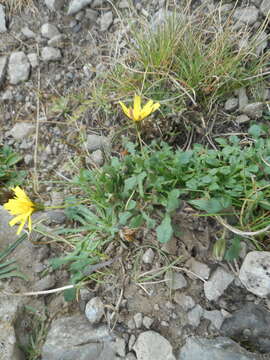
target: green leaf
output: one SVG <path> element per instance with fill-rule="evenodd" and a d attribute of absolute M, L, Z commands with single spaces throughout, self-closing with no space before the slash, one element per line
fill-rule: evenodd
<path fill-rule="evenodd" d="M 253 125 L 249 128 L 248 133 L 255 138 L 261 137 L 259 136 L 264 132 L 261 126 L 259 125 L 253 124 L 255 125 Z"/>
<path fill-rule="evenodd" d="M 171 190 L 168 195 L 167 205 L 167 209 L 165 209 L 169 212 L 172 212 L 176 210 L 179 206 L 180 202 L 180 200 L 178 199 L 180 195 L 180 190 L 176 189 Z"/>
<path fill-rule="evenodd" d="M 241 242 L 240 244 L 241 238 L 239 237 L 235 237 L 232 239 L 232 243 L 227 251 L 226 251 L 224 259 L 228 261 L 233 261 L 233 260 L 238 258 L 241 250 Z"/>
<path fill-rule="evenodd" d="M 125 180 L 124 187 L 124 193 L 127 194 L 130 190 L 134 190 L 137 185 L 137 176 L 133 176 Z"/>
<path fill-rule="evenodd" d="M 127 211 L 126 212 L 120 213 L 119 216 L 119 224 L 122 225 L 126 225 L 127 221 L 132 215 L 132 213 Z"/>
<path fill-rule="evenodd" d="M 165 243 L 169 241 L 172 237 L 173 233 L 173 229 L 171 223 L 171 219 L 169 215 L 167 214 L 166 214 L 162 221 L 160 225 L 156 228 L 157 238 L 160 243 Z"/>
<path fill-rule="evenodd" d="M 188 201 L 188 203 L 200 210 L 206 211 L 207 213 L 211 214 L 215 214 L 220 212 L 230 207 L 231 205 L 231 200 L 228 198 L 214 198 L 210 199 L 201 199 Z"/>
<path fill-rule="evenodd" d="M 64 291 L 64 297 L 65 301 L 70 302 L 76 299 L 76 288 L 70 288 L 72 289 L 68 289 Z"/>

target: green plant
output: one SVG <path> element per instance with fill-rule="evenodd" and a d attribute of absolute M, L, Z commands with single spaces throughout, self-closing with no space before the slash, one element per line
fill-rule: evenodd
<path fill-rule="evenodd" d="M 10 186 L 19 185 L 23 180 L 27 172 L 23 171 L 18 171 L 15 167 L 16 164 L 21 161 L 22 157 L 16 153 L 8 146 L 0 146 L 0 185 Z"/>
<path fill-rule="evenodd" d="M 103 258 L 106 245 L 112 241 L 130 241 L 123 234 L 145 227 L 155 232 L 158 242 L 168 242 L 176 231 L 173 220 L 175 212 L 179 207 L 182 200 L 186 200 L 194 207 L 208 216 L 221 217 L 235 224 L 241 229 L 256 231 L 269 225 L 270 197 L 270 142 L 264 129 L 254 124 L 249 131 L 250 138 L 243 142 L 238 137 L 216 138 L 219 149 L 213 150 L 197 144 L 189 151 L 175 150 L 165 143 L 155 142 L 139 151 L 133 143 L 126 143 L 127 155 L 122 158 L 113 157 L 103 168 L 90 170 L 82 169 L 79 175 L 75 177 L 72 187 L 78 192 L 77 198 L 68 198 L 66 213 L 75 226 L 57 232 L 68 235 L 68 239 L 74 250 L 64 257 L 51 261 L 55 269 L 63 264 L 68 265 L 72 275 L 71 282 L 76 283 L 87 278 L 84 267 L 97 263 Z M 226 255 L 228 259 L 232 257 L 232 253 L 236 254 L 239 248 L 236 239 L 232 244 L 230 252 Z M 225 252 L 226 245 L 224 236 L 222 244 Z M 82 198 L 80 205 L 71 205 L 77 203 Z"/>

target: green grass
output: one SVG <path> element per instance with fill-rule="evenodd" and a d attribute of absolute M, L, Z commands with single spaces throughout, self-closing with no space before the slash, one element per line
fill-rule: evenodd
<path fill-rule="evenodd" d="M 264 23 L 254 36 L 245 26 L 237 30 L 233 30 L 229 17 L 221 22 L 218 10 L 206 14 L 198 10 L 196 14 L 191 17 L 187 7 L 181 14 L 168 17 L 166 22 L 153 30 L 148 22 L 134 25 L 131 29 L 131 33 L 125 54 L 114 61 L 110 71 L 104 74 L 103 80 L 99 78 L 93 94 L 93 103 L 102 109 L 104 103 L 110 103 L 120 99 L 132 98 L 135 92 L 162 103 L 162 112 L 164 116 L 181 112 L 192 105 L 196 106 L 203 112 L 209 113 L 214 105 L 221 102 L 236 89 L 243 87 L 247 87 L 259 82 L 263 82 L 263 76 L 261 76 L 269 62 L 269 52 L 259 56 L 255 56 L 255 50 L 258 44 L 259 35 L 268 24 Z M 248 36 L 249 40 L 247 47 L 239 48 L 239 39 Z M 137 32 L 140 26 L 141 31 Z"/>

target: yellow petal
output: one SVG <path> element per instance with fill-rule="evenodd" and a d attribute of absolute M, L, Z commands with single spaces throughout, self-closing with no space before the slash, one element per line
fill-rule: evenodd
<path fill-rule="evenodd" d="M 160 106 L 160 104 L 158 103 L 154 104 L 152 100 L 149 100 L 145 106 L 143 108 L 141 114 L 142 119 L 143 119 L 148 116 L 153 112 L 159 108 Z"/>
<path fill-rule="evenodd" d="M 27 219 L 28 216 L 24 215 L 26 214 L 22 214 L 17 216 L 8 222 L 10 223 L 9 224 L 11 227 L 15 225 L 19 222 L 21 222 L 25 223 Z"/>
<path fill-rule="evenodd" d="M 141 111 L 141 97 L 137 95 L 135 95 L 134 98 L 133 115 L 133 119 L 134 121 L 138 121 L 140 119 Z"/>
<path fill-rule="evenodd" d="M 25 190 L 23 190 L 18 186 L 14 187 L 16 188 L 12 188 L 12 190 L 15 194 L 16 197 L 20 199 L 24 199 L 30 201 L 30 200 L 24 191 Z"/>
<path fill-rule="evenodd" d="M 122 109 L 126 116 L 130 118 L 131 120 L 132 118 L 130 113 L 130 109 L 127 108 L 124 103 L 120 101 L 121 102 L 119 102 L 122 108 Z"/>

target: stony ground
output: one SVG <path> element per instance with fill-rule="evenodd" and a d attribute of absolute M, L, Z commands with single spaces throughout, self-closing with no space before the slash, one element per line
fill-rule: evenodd
<path fill-rule="evenodd" d="M 11 360 L 31 359 L 54 360 L 96 360 L 109 359 L 142 360 L 237 359 L 270 359 L 269 312 L 270 304 L 267 297 L 270 292 L 269 281 L 270 255 L 266 252 L 250 252 L 253 248 L 243 244 L 240 261 L 232 266 L 215 260 L 211 253 L 211 245 L 215 239 L 216 225 L 207 220 L 198 220 L 192 208 L 184 205 L 176 215 L 174 221 L 182 231 L 182 236 L 173 239 L 157 251 L 151 231 L 144 234 L 144 246 L 138 247 L 136 241 L 127 249 L 112 244 L 107 250 L 111 261 L 95 271 L 107 271 L 106 281 L 101 284 L 94 283 L 80 290 L 78 301 L 71 304 L 64 301 L 62 291 L 38 296 L 15 296 L 30 291 L 46 291 L 68 285 L 67 271 L 52 271 L 47 261 L 64 251 L 64 246 L 50 242 L 50 237 L 32 238 L 19 246 L 11 256 L 17 260 L 22 272 L 28 277 L 28 281 L 17 279 L 1 282 L 0 305 L 0 359 Z M 109 142 L 114 119 L 100 119 L 98 113 L 91 111 L 78 118 L 64 117 L 65 113 L 71 114 L 76 104 L 73 93 L 90 97 L 89 83 L 107 68 L 116 51 L 125 46 L 122 17 L 140 16 L 150 21 L 166 9 L 173 10 L 179 3 L 175 1 L 133 1 L 73 0 L 66 2 L 59 0 L 32 1 L 30 8 L 19 10 L 9 8 L 6 1 L 0 1 L 0 87 L 1 125 L 0 142 L 14 147 L 24 158 L 21 167 L 27 170 L 33 192 L 43 201 L 51 205 L 61 204 L 66 191 L 59 182 L 70 178 L 81 162 L 82 154 L 85 154 L 87 164 L 103 165 L 103 141 Z M 269 88 L 264 88 L 261 102 L 252 102 L 244 88 L 232 95 L 224 104 L 224 112 L 235 115 L 235 127 L 260 117 L 269 97 Z M 236 18 L 251 26 L 262 22 L 270 9 L 268 0 L 256 0 L 238 5 Z M 16 238 L 15 231 L 8 226 L 9 215 L 0 207 L 0 251 Z M 62 211 L 46 212 L 46 225 L 48 230 L 65 224 L 66 220 Z M 165 266 L 169 257 L 180 259 L 167 272 Z M 29 337 L 34 330 L 34 345 L 42 351 L 29 350 Z M 259 51 L 265 51 L 268 45 L 266 32 Z M 219 2 L 205 1 L 206 8 L 212 9 Z M 163 271 L 157 281 L 148 276 Z M 228 10 L 232 8 L 232 1 L 225 1 Z"/>

